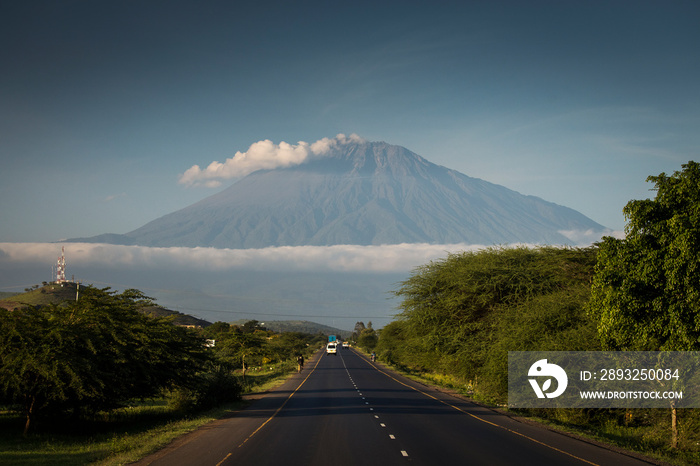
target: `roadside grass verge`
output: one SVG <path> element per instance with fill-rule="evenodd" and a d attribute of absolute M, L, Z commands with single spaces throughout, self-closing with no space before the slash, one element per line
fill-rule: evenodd
<path fill-rule="evenodd" d="M 64 426 L 45 422 L 40 425 L 41 429 L 25 437 L 22 436 L 22 420 L 7 413 L 0 417 L 0 465 L 74 465 L 97 464 L 112 465 L 132 462 L 166 445 L 176 437 L 197 428 L 229 410 L 236 409 L 238 402 L 213 410 L 189 416 L 173 412 L 164 404 L 160 406 L 136 406 L 117 410 L 101 420 L 82 421 Z"/>
<path fill-rule="evenodd" d="M 259 370 L 248 370 L 245 382 L 240 375 L 240 371 L 235 372 L 239 377 L 239 381 L 243 389 L 243 394 L 247 394 L 266 391 L 271 389 L 282 383 L 292 374 L 296 371 L 296 363 L 293 361 L 285 361 L 274 365 L 268 364 L 260 367 Z"/>
<path fill-rule="evenodd" d="M 24 420 L 15 413 L 0 410 L 0 464 L 24 466 L 82 465 L 91 464 L 106 466 L 129 464 L 161 449 L 180 436 L 193 431 L 212 421 L 233 413 L 248 405 L 244 400 L 226 404 L 210 410 L 194 413 L 177 412 L 168 407 L 168 400 L 163 398 L 136 403 L 132 406 L 101 414 L 90 420 L 83 420 L 69 424 L 44 422 L 25 438 L 22 434 Z M 269 364 L 257 371 L 251 370 L 246 374 L 245 381 L 238 375 L 243 391 L 243 395 L 267 391 L 279 385 L 297 370 L 293 361 L 274 364 Z"/>

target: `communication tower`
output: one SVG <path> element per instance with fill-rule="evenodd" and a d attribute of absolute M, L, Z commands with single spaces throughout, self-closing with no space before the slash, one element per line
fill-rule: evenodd
<path fill-rule="evenodd" d="M 62 254 L 58 258 L 57 262 L 56 275 L 56 283 L 62 284 L 66 282 L 65 271 L 65 254 L 64 247 L 62 247 Z"/>

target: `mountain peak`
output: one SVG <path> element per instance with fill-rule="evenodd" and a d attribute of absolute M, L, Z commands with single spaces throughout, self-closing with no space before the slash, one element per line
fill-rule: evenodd
<path fill-rule="evenodd" d="M 349 143 L 335 147 L 326 153 L 303 165 L 296 167 L 301 170 L 316 171 L 326 171 L 330 170 L 350 176 L 370 176 L 370 175 L 399 177 L 414 176 L 425 176 L 428 169 L 443 169 L 402 146 L 394 145 L 381 141 L 372 142 L 363 140 L 359 142 Z"/>
<path fill-rule="evenodd" d="M 231 167 L 252 168 L 251 159 L 243 163 L 248 155 L 262 149 L 280 150 L 290 163 L 264 166 L 247 174 L 226 189 L 195 204 L 155 220 L 115 241 L 114 237 L 102 235 L 93 239 L 150 246 L 206 246 L 224 248 L 258 248 L 274 246 L 353 244 L 365 245 L 411 243 L 447 244 L 452 243 L 490 244 L 522 243 L 571 244 L 564 232 L 579 230 L 605 231 L 604 227 L 573 210 L 484 181 L 432 163 L 403 147 L 382 142 L 368 142 L 354 135 L 350 137 L 340 135 L 333 139 L 324 139 L 312 144 L 286 145 L 253 147 L 236 162 L 226 161 Z M 208 169 L 191 174 L 204 179 Z"/>

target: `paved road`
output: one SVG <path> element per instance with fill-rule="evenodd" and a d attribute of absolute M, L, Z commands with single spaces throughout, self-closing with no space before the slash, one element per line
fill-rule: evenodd
<path fill-rule="evenodd" d="M 307 363 L 306 368 L 281 387 L 231 418 L 217 421 L 175 442 L 165 449 L 139 463 L 143 465 L 276 465 L 295 466 L 334 465 L 434 465 L 438 464 L 481 465 L 641 465 L 649 463 L 531 425 L 519 422 L 490 410 L 412 382 L 370 361 L 347 348 L 335 356 L 322 354 Z"/>

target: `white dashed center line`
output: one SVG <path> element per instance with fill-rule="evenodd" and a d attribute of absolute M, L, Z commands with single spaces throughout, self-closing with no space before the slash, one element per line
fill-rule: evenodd
<path fill-rule="evenodd" d="M 346 366 L 346 371 L 354 388 L 355 388 L 359 396 L 365 401 L 365 406 L 370 404 L 363 395 L 361 391 L 356 384 L 350 375 L 349 371 Z M 402 457 L 409 457 L 409 453 L 405 450 L 401 450 Z M 389 438 L 392 440 L 396 440 L 395 435 L 389 433 Z M 380 423 L 380 425 L 383 429 L 387 427 L 385 423 Z M 374 408 L 368 407 L 370 412 L 374 411 Z M 374 417 L 375 419 L 379 419 L 379 416 L 375 414 Z M 345 361 L 342 362 L 345 363 Z"/>

